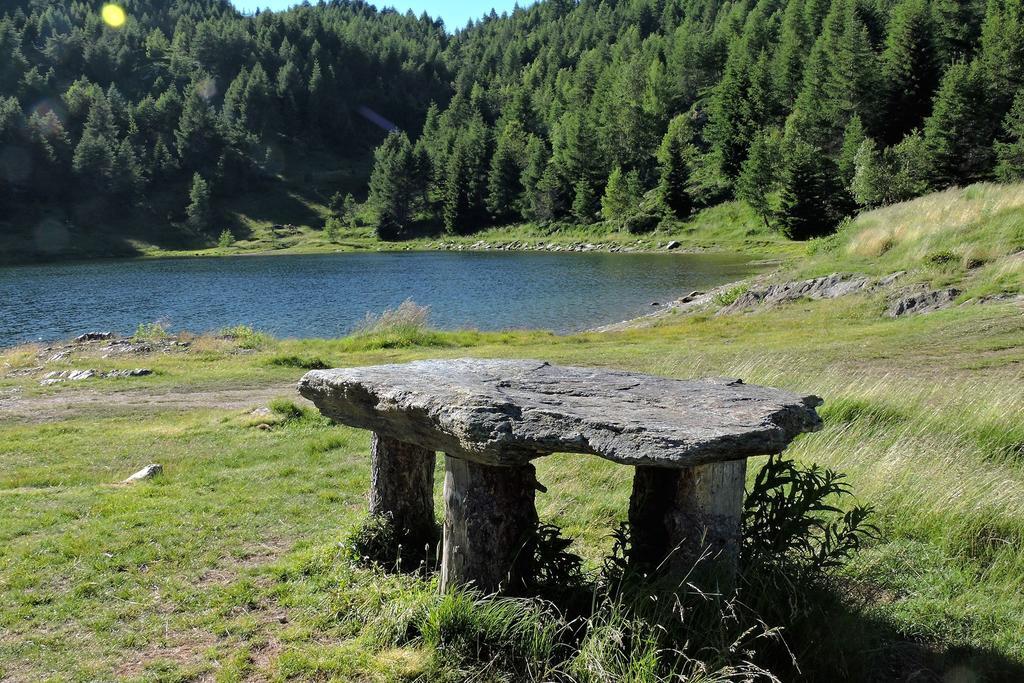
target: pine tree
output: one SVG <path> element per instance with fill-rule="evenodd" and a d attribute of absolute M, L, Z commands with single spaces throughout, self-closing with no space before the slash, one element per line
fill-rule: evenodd
<path fill-rule="evenodd" d="M 922 124 L 929 111 L 932 97 L 939 83 L 939 70 L 932 17 L 926 0 L 902 0 L 893 10 L 886 39 L 886 45 L 882 57 L 882 74 L 887 87 L 886 125 L 887 139 L 895 142 Z"/>
<path fill-rule="evenodd" d="M 980 72 L 976 67 L 958 62 L 947 70 L 935 100 L 932 114 L 927 120 L 924 127 L 925 141 L 930 156 L 932 185 L 941 188 L 956 184 L 967 184 L 981 179 L 991 167 L 991 144 L 996 132 L 985 109 L 984 89 Z"/>
<path fill-rule="evenodd" d="M 382 239 L 395 239 L 403 234 L 411 218 L 411 192 L 413 169 L 412 147 L 405 133 L 398 130 L 391 131 L 374 153 L 375 161 L 369 184 L 369 202 L 377 212 L 378 219 L 377 234 Z"/>
<path fill-rule="evenodd" d="M 314 132 L 319 132 L 321 128 L 323 119 L 326 95 L 326 88 L 322 71 L 318 60 L 314 60 L 308 85 L 308 97 L 305 108 L 308 123 Z"/>
<path fill-rule="evenodd" d="M 850 186 L 852 194 L 857 204 L 866 208 L 872 208 L 883 204 L 885 195 L 884 183 L 886 174 L 883 169 L 876 143 L 871 138 L 865 138 L 858 148 L 854 161 L 855 170 L 853 179 Z"/>
<path fill-rule="evenodd" d="M 1003 123 L 1003 130 L 1004 140 L 996 143 L 995 152 L 998 162 L 995 171 L 996 176 L 1003 182 L 1018 182 L 1024 180 L 1024 88 L 1017 95 L 1012 106 Z"/>
<path fill-rule="evenodd" d="M 100 192 L 104 190 L 109 179 L 113 165 L 113 159 L 114 149 L 110 140 L 96 132 L 86 129 L 74 151 L 72 167 L 75 174 L 85 186 Z"/>
<path fill-rule="evenodd" d="M 770 219 L 773 215 L 772 195 L 778 190 L 781 147 L 781 136 L 776 129 L 769 132 L 762 131 L 755 136 L 750 148 L 748 156 L 744 162 L 736 186 L 736 197 L 748 203 L 762 219 L 766 227 L 770 227 Z"/>
<path fill-rule="evenodd" d="M 730 59 L 725 73 L 715 89 L 711 99 L 707 135 L 712 147 L 712 153 L 722 175 L 727 183 L 733 182 L 738 174 L 754 129 L 747 95 L 750 84 L 751 65 L 744 58 L 745 45 L 738 42 L 730 54 Z"/>
<path fill-rule="evenodd" d="M 842 217 L 840 197 L 842 191 L 836 177 L 838 171 L 834 165 L 820 149 L 802 140 L 795 140 L 790 146 L 786 153 L 782 171 L 777 222 L 786 236 L 792 239 L 803 240 L 831 232 L 838 224 Z"/>
<path fill-rule="evenodd" d="M 856 170 L 856 156 L 862 144 L 866 138 L 866 134 L 860 115 L 854 115 L 845 128 L 843 136 L 843 141 L 838 160 L 839 177 L 844 186 L 849 187 L 853 181 Z"/>
<path fill-rule="evenodd" d="M 486 202 L 487 209 L 493 219 L 497 221 L 507 220 L 518 214 L 523 190 L 521 178 L 523 171 L 522 164 L 524 152 L 524 135 L 520 125 L 515 121 L 510 121 L 499 136 L 488 174 L 488 192 Z"/>
<path fill-rule="evenodd" d="M 572 207 L 572 211 L 573 215 L 578 222 L 582 224 L 589 224 L 594 222 L 597 213 L 600 207 L 599 201 L 590 182 L 581 180 L 576 185 L 574 189 L 574 197 Z"/>
<path fill-rule="evenodd" d="M 523 189 L 523 200 L 522 213 L 524 218 L 528 220 L 539 220 L 534 208 L 539 205 L 538 194 L 538 187 L 548 165 L 549 157 L 546 148 L 542 139 L 536 136 L 530 135 L 527 141 L 525 155 L 526 162 L 520 178 Z"/>
<path fill-rule="evenodd" d="M 178 155 L 185 170 L 210 169 L 220 156 L 223 140 L 218 118 L 213 109 L 202 95 L 199 83 L 193 83 L 189 88 L 174 135 Z"/>
<path fill-rule="evenodd" d="M 553 157 L 562 173 L 563 186 L 575 193 L 577 185 L 582 182 L 590 184 L 590 191 L 596 193 L 596 187 L 601 183 L 601 166 L 600 151 L 593 124 L 585 112 L 568 112 L 560 120 L 553 147 Z"/>
<path fill-rule="evenodd" d="M 616 167 L 610 175 L 601 200 L 601 213 L 605 220 L 612 222 L 621 221 L 637 210 L 641 192 L 639 176 L 636 170 L 623 173 L 621 167 Z"/>
<path fill-rule="evenodd" d="M 209 185 L 199 173 L 194 173 L 189 194 L 190 201 L 186 210 L 189 225 L 195 230 L 204 231 L 210 227 L 212 218 L 211 203 L 211 193 Z"/>
<path fill-rule="evenodd" d="M 114 149 L 111 160 L 110 179 L 110 188 L 113 193 L 122 197 L 135 201 L 145 184 L 146 180 L 142 166 L 130 141 L 126 138 Z"/>
<path fill-rule="evenodd" d="M 466 232 L 477 227 L 486 220 L 485 198 L 487 186 L 486 165 L 489 139 L 489 131 L 479 116 L 475 116 L 468 126 L 460 133 L 448 162 L 443 189 L 442 217 L 446 230 L 453 233 Z"/>
<path fill-rule="evenodd" d="M 542 223 L 548 223 L 561 217 L 565 212 L 565 201 L 560 178 L 563 173 L 555 161 L 551 160 L 546 166 L 531 197 L 531 213 L 534 219 Z"/>
<path fill-rule="evenodd" d="M 684 145 L 682 140 L 671 132 L 665 136 L 659 156 L 660 174 L 660 195 L 663 206 L 671 212 L 676 218 L 687 218 L 692 210 L 693 203 L 688 188 L 690 173 L 684 154 Z"/>

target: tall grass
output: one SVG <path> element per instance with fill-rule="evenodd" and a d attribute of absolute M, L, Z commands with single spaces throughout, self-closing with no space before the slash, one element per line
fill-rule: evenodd
<path fill-rule="evenodd" d="M 1024 259 L 1020 254 L 1024 247 L 1024 184 L 1001 185 L 982 183 L 963 188 L 954 188 L 895 205 L 863 213 L 843 226 L 836 235 L 817 242 L 812 257 L 798 268 L 802 273 L 818 275 L 839 269 L 881 275 L 901 270 L 911 270 L 936 285 L 964 283 L 970 294 L 1024 291 Z"/>
<path fill-rule="evenodd" d="M 437 346 L 446 344 L 444 335 L 429 328 L 429 307 L 418 305 L 409 298 L 393 309 L 387 309 L 379 314 L 367 313 L 351 335 L 345 340 L 344 351 L 401 348 L 407 348 L 415 346 Z"/>

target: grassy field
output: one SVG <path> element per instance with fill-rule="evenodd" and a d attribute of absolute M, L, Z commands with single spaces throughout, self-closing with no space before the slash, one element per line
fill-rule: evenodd
<path fill-rule="evenodd" d="M 368 434 L 331 424 L 290 404 L 303 368 L 391 362 L 430 357 L 522 357 L 637 370 L 675 377 L 725 375 L 823 396 L 824 431 L 800 437 L 788 454 L 845 472 L 859 502 L 872 504 L 881 533 L 837 574 L 813 614 L 777 624 L 799 667 L 776 670 L 782 680 L 1023 680 L 1024 659 L 1024 311 L 1018 302 L 976 305 L 894 320 L 884 317 L 884 291 L 828 301 L 807 301 L 747 314 L 676 316 L 644 329 L 560 336 L 542 332 L 478 333 L 408 329 L 333 340 L 277 340 L 254 334 L 196 337 L 188 350 L 120 360 L 100 358 L 91 346 L 44 369 L 151 367 L 153 376 L 39 386 L 38 348 L 22 346 L 0 356 L 0 680 L 55 680 L 550 680 L 551 672 L 506 666 L 504 651 L 544 652 L 549 624 L 521 603 L 474 602 L 465 596 L 439 596 L 434 576 L 393 575 L 351 563 L 345 540 L 363 519 L 368 482 Z M 595 458 L 561 455 L 539 460 L 538 476 L 549 492 L 537 496 L 541 519 L 560 526 L 593 571 L 612 547 L 610 532 L 627 513 L 630 470 Z M 741 680 L 709 655 L 680 642 L 683 654 L 645 650 L 613 624 L 579 647 L 560 673 L 579 681 L 660 680 L 650 661 L 675 657 L 692 680 Z M 966 248 L 939 235 L 954 227 L 927 217 L 934 229 L 892 243 L 906 255 L 877 267 L 879 272 L 911 267 L 914 280 L 969 285 L 983 268 L 1010 268 L 1007 279 L 979 279 L 988 290 L 1021 291 L 1021 276 L 1011 257 L 1024 246 L 1017 220 L 992 260 L 957 273 L 920 254 Z M 809 260 L 805 273 L 828 270 L 825 253 L 841 271 L 850 258 L 866 271 L 874 262 L 853 249 L 894 215 L 874 211 Z M 164 464 L 163 477 L 127 487 L 116 483 L 151 461 Z M 748 585 L 738 597 L 753 606 L 764 600 Z M 1002 229 L 984 220 L 965 236 Z M 262 405 L 275 408 L 268 416 L 251 412 Z"/>

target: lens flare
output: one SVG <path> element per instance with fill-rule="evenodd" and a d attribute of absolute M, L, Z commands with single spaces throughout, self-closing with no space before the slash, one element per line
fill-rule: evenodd
<path fill-rule="evenodd" d="M 125 24 L 127 17 L 123 8 L 110 2 L 102 7 L 101 14 L 103 21 L 109 26 L 115 28 L 119 28 Z"/>

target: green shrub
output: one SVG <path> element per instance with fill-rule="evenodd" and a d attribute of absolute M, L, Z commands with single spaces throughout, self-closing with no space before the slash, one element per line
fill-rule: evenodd
<path fill-rule="evenodd" d="M 266 365 L 282 367 L 291 367 L 310 370 L 321 369 L 327 369 L 333 366 L 319 357 L 303 357 L 296 355 L 283 355 L 281 356 L 275 356 L 265 361 Z"/>
<path fill-rule="evenodd" d="M 771 456 L 759 472 L 745 500 L 743 519 L 743 559 L 746 566 L 787 575 L 791 583 L 817 578 L 844 564 L 866 539 L 877 536 L 879 529 L 867 521 L 874 509 L 870 506 L 855 505 L 845 513 L 833 503 L 837 499 L 851 494 L 850 486 L 844 481 L 845 475 L 813 465 L 804 467 L 779 455 Z"/>
<path fill-rule="evenodd" d="M 151 323 L 139 323 L 133 336 L 133 340 L 140 341 L 154 341 L 167 339 L 171 336 L 165 326 L 159 322 Z"/>
<path fill-rule="evenodd" d="M 238 325 L 221 330 L 220 335 L 225 338 L 235 341 L 240 348 L 252 350 L 262 348 L 268 345 L 273 339 L 270 335 L 256 330 L 250 326 L 246 325 Z"/>
<path fill-rule="evenodd" d="M 722 307 L 730 305 L 740 298 L 744 294 L 749 291 L 750 287 L 748 283 L 740 283 L 732 287 L 715 295 L 714 299 L 715 303 Z"/>
<path fill-rule="evenodd" d="M 233 235 L 228 229 L 224 229 L 221 233 L 218 239 L 218 247 L 222 249 L 226 249 L 230 247 L 234 244 L 235 240 Z"/>
<path fill-rule="evenodd" d="M 287 399 L 274 399 L 267 404 L 271 411 L 281 417 L 284 424 L 291 423 L 322 420 L 326 425 L 326 420 L 319 415 L 316 411 L 297 405 L 292 401 Z"/>
<path fill-rule="evenodd" d="M 639 234 L 653 231 L 658 225 L 662 219 L 662 215 L 651 213 L 642 213 L 629 216 L 623 220 L 623 226 L 630 234 Z"/>
<path fill-rule="evenodd" d="M 336 242 L 340 236 L 342 230 L 344 226 L 339 218 L 332 216 L 327 219 L 323 231 L 324 237 L 330 242 Z"/>
<path fill-rule="evenodd" d="M 349 535 L 343 544 L 348 551 L 351 560 L 357 564 L 380 567 L 390 571 L 423 571 L 435 566 L 437 557 L 437 542 L 440 538 L 440 530 L 432 520 L 416 531 L 396 527 L 392 518 L 388 515 L 368 515 L 355 531 Z M 415 538 L 417 542 L 413 545 L 409 538 Z"/>

